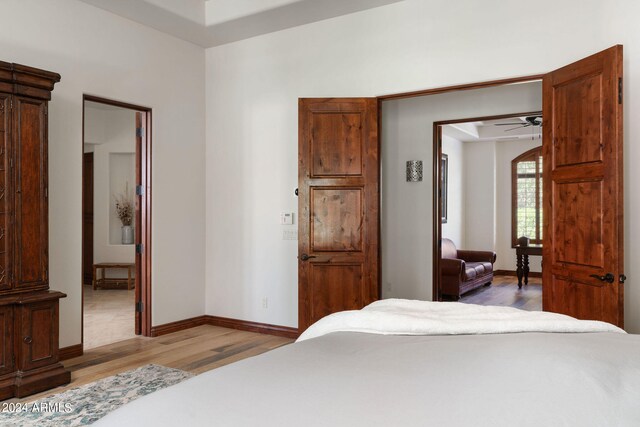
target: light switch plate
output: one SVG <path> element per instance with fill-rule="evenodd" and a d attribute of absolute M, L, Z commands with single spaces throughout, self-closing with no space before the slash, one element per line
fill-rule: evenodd
<path fill-rule="evenodd" d="M 283 225 L 293 225 L 293 213 L 287 212 L 285 213 L 281 213 L 281 222 L 279 222 Z"/>

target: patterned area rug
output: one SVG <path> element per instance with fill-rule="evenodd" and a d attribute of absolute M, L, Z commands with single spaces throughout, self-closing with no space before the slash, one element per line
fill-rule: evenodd
<path fill-rule="evenodd" d="M 48 397 L 24 404 L 0 404 L 0 426 L 41 427 L 78 426 L 89 425 L 121 406 L 140 397 L 183 381 L 193 376 L 191 373 L 158 365 L 149 364 L 145 366 L 116 375 L 112 376 Z"/>

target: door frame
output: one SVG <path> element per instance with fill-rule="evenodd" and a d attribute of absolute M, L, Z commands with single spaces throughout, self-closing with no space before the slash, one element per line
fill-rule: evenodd
<path fill-rule="evenodd" d="M 380 158 L 384 155 L 382 151 L 382 103 L 386 101 L 420 97 L 467 90 L 472 90 L 496 87 L 514 84 L 542 81 L 545 74 L 536 74 L 516 77 L 485 81 L 440 87 L 415 91 L 388 94 L 378 96 L 378 118 L 380 145 L 381 149 Z M 449 124 L 464 121 L 469 121 L 469 119 L 456 120 L 445 122 L 434 122 L 433 153 L 433 178 L 434 182 L 432 198 L 433 208 L 433 236 L 432 240 L 433 250 L 432 289 L 432 301 L 440 301 L 440 263 L 441 249 L 440 245 L 441 233 L 441 224 L 438 189 L 440 177 L 439 166 L 441 150 L 441 143 L 438 143 L 439 137 L 436 124 L 440 123 Z M 379 245 L 380 249 L 379 262 L 380 269 L 379 276 L 379 290 L 381 288 L 383 262 L 382 257 L 382 236 L 380 236 Z M 379 213 L 382 213 L 382 196 L 380 202 Z M 380 221 L 380 234 L 382 230 L 382 225 Z M 513 117 L 513 113 L 506 116 Z M 379 171 L 381 177 L 383 171 Z"/>
<path fill-rule="evenodd" d="M 441 257 L 442 222 L 441 207 L 441 196 L 440 192 L 441 186 L 440 159 L 442 155 L 442 127 L 445 125 L 478 121 L 484 121 L 511 118 L 522 116 L 541 115 L 542 110 L 535 111 L 476 117 L 433 122 L 433 187 L 432 191 L 433 215 L 433 272 L 432 299 L 435 301 L 442 301 L 442 296 L 440 291 L 441 285 L 440 263 Z M 547 176 L 543 175 L 543 182 Z"/>
<path fill-rule="evenodd" d="M 151 268 L 152 264 L 151 240 L 152 236 L 152 215 L 151 188 L 152 178 L 151 174 L 152 166 L 152 108 L 88 94 L 83 94 L 82 103 L 82 126 L 81 149 L 84 154 L 85 112 L 85 105 L 87 101 L 128 109 L 142 114 L 142 126 L 144 130 L 142 137 L 141 151 L 137 156 L 136 170 L 140 170 L 141 186 L 145 192 L 140 201 L 141 224 L 135 224 L 141 236 L 140 241 L 134 243 L 143 245 L 143 249 L 140 255 L 140 269 L 142 273 L 136 280 L 136 303 L 142 302 L 142 311 L 140 315 L 139 328 L 136 326 L 136 333 L 147 337 L 151 336 L 151 322 L 152 302 L 151 298 L 152 286 Z M 84 350 L 84 286 L 81 281 L 81 295 L 82 299 L 81 306 L 81 345 Z M 81 231 L 84 235 L 84 223 Z"/>

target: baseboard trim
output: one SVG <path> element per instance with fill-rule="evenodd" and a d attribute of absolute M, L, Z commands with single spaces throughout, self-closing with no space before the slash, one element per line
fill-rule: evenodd
<path fill-rule="evenodd" d="M 295 339 L 299 336 L 297 328 L 248 321 L 209 315 L 204 315 L 152 327 L 151 330 L 151 337 L 155 337 L 172 333 L 203 325 L 210 325 L 251 332 L 253 332 Z"/>
<path fill-rule="evenodd" d="M 497 270 L 495 271 L 494 272 L 494 276 L 512 276 L 517 277 L 517 272 L 514 270 Z M 529 272 L 529 277 L 541 278 L 543 273 L 539 272 Z"/>
<path fill-rule="evenodd" d="M 261 333 L 295 339 L 300 335 L 297 328 L 254 322 L 228 318 L 215 316 L 206 316 L 208 319 L 208 324 L 223 327 L 245 331 Z"/>
<path fill-rule="evenodd" d="M 62 361 L 78 357 L 83 355 L 83 348 L 82 344 L 73 345 L 59 349 L 59 360 Z"/>
<path fill-rule="evenodd" d="M 171 333 L 180 331 L 207 324 L 207 316 L 204 315 L 195 317 L 152 327 L 151 330 L 151 337 L 155 337 Z"/>

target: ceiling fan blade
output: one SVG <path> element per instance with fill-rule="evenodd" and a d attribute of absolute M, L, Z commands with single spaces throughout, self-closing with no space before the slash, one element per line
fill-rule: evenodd
<path fill-rule="evenodd" d="M 496 126 L 505 126 L 512 125 L 510 126 L 516 125 L 520 125 L 524 124 L 523 122 L 517 123 L 518 122 L 514 123 L 498 123 L 493 125 Z"/>

